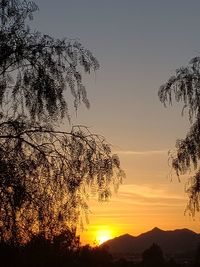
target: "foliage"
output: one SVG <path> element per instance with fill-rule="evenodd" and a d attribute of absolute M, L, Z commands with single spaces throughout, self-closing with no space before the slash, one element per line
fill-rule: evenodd
<path fill-rule="evenodd" d="M 147 249 L 143 252 L 142 257 L 143 265 L 146 267 L 156 267 L 165 266 L 165 262 L 162 250 L 161 249 L 157 244 L 153 244 L 150 248 Z"/>
<path fill-rule="evenodd" d="M 179 102 L 183 102 L 183 106 L 182 115 L 186 109 L 187 110 L 189 118 L 191 125 L 190 129 L 188 133 L 184 139 L 177 140 L 176 145 L 176 152 L 171 152 L 170 157 L 172 160 L 172 166 L 178 176 L 185 174 L 193 168 L 196 172 L 194 176 L 190 180 L 187 190 L 189 197 L 188 208 L 192 215 L 195 215 L 195 211 L 200 211 L 199 203 L 200 199 L 200 171 L 199 167 L 200 153 L 200 57 L 195 57 L 190 61 L 188 66 L 180 68 L 176 70 L 176 74 L 169 79 L 165 84 L 160 87 L 158 94 L 161 102 L 166 106 L 167 104 L 171 105 L 173 101 Z"/>
<path fill-rule="evenodd" d="M 170 259 L 165 262 L 160 248 L 155 244 L 148 249 L 145 250 L 143 254 L 143 260 L 135 262 L 125 259 L 127 255 L 112 255 L 107 251 L 105 247 L 91 247 L 88 245 L 81 247 L 78 244 L 78 240 L 74 243 L 74 236 L 75 232 L 71 234 L 71 230 L 66 232 L 58 236 L 51 241 L 40 235 L 35 237 L 29 242 L 23 246 L 15 247 L 6 243 L 0 243 L 0 262 L 2 267 L 33 267 L 37 266 L 46 267 L 62 267 L 66 266 L 71 267 L 80 267 L 84 266 L 93 267 L 144 267 L 148 266 L 157 267 L 189 267 L 193 266 L 191 260 L 186 264 L 185 262 L 181 263 L 176 263 L 175 259 Z M 73 246 L 69 245 L 70 241 L 73 242 Z M 199 266 L 197 260 L 195 267 Z M 120 256 L 121 258 L 117 259 Z"/>
<path fill-rule="evenodd" d="M 82 101 L 89 108 L 89 103 L 86 91 L 82 81 L 82 75 L 80 70 L 81 66 L 85 72 L 89 74 L 91 70 L 96 70 L 100 67 L 98 62 L 89 50 L 85 49 L 80 43 L 71 41 L 66 39 L 61 40 L 55 39 L 50 36 L 31 31 L 26 22 L 28 17 L 32 18 L 33 12 L 37 10 L 37 6 L 31 2 L 15 0 L 2 0 L 0 7 L 0 17 L 1 21 L 0 30 L 0 89 L 0 104 L 5 104 L 7 109 L 9 104 L 9 108 L 13 110 L 15 114 L 17 113 L 29 115 L 32 120 L 52 119 L 56 120 L 59 117 L 63 117 L 68 114 L 68 104 L 64 95 L 64 91 L 69 88 L 74 101 L 75 109 Z M 10 100 L 4 101 L 6 96 Z"/>
<path fill-rule="evenodd" d="M 192 267 L 196 267 L 200 266 L 200 242 L 197 247 L 195 258 L 194 262 L 194 266 Z"/>
<path fill-rule="evenodd" d="M 80 43 L 56 39 L 38 32 L 31 31 L 27 24 L 27 20 L 32 19 L 33 13 L 38 9 L 34 2 L 14 0 L 1 0 L 0 5 L 0 95 L 0 226 L 0 240 L 17 244 L 26 242 L 38 233 L 48 239 L 52 239 L 67 229 L 73 231 L 83 210 L 87 213 L 87 200 L 90 190 L 98 192 L 100 201 L 110 198 L 110 187 L 112 183 L 116 189 L 121 182 L 123 175 L 117 155 L 112 155 L 110 147 L 103 137 L 91 133 L 85 126 L 75 126 L 70 130 L 65 130 L 61 124 L 63 118 L 70 118 L 68 104 L 70 100 L 69 89 L 76 110 L 82 101 L 89 108 L 89 103 L 82 79 L 82 71 L 89 73 L 98 69 L 99 64 L 90 51 L 84 48 Z"/>

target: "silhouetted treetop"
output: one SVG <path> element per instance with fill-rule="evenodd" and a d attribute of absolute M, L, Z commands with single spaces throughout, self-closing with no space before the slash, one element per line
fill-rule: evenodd
<path fill-rule="evenodd" d="M 177 69 L 175 75 L 170 77 L 168 81 L 160 87 L 158 94 L 161 102 L 166 106 L 167 104 L 171 105 L 173 101 L 173 95 L 176 102 L 183 102 L 184 106 L 183 107 L 183 111 L 188 108 L 189 116 L 190 120 L 195 119 L 200 111 L 200 57 L 195 57 L 190 61 L 188 66 Z"/>
<path fill-rule="evenodd" d="M 60 119 L 70 115 L 67 105 L 72 97 L 75 110 L 82 101 L 89 108 L 87 94 L 82 79 L 82 72 L 89 73 L 99 68 L 98 62 L 89 50 L 85 49 L 79 42 L 73 42 L 66 39 L 60 40 L 30 29 L 27 24 L 28 20 L 33 18 L 33 14 L 38 8 L 32 1 L 2 0 L 0 4 L 0 241 L 6 242 L 16 245 L 27 242 L 36 235 L 52 240 L 66 232 L 72 233 L 81 220 L 82 215 L 87 217 L 88 211 L 87 201 L 91 191 L 97 194 L 100 200 L 107 200 L 111 195 L 111 187 L 117 189 L 124 176 L 118 156 L 112 154 L 110 146 L 103 137 L 90 132 L 86 126 L 73 126 L 70 130 L 60 125 Z M 65 92 L 70 89 L 69 95 Z"/>
<path fill-rule="evenodd" d="M 56 39 L 48 35 L 43 34 L 37 31 L 32 31 L 27 25 L 27 19 L 33 17 L 33 13 L 39 8 L 32 2 L 15 0 L 3 0 L 0 6 L 0 20 L 1 18 L 0 30 L 0 104 L 3 105 L 5 100 L 7 105 L 6 97 L 9 97 L 9 106 L 14 112 L 26 115 L 30 115 L 33 120 L 52 119 L 62 118 L 66 115 L 69 116 L 68 107 L 68 101 L 64 95 L 64 90 L 69 89 L 74 100 L 75 110 L 82 101 L 89 108 L 89 103 L 85 87 L 83 84 L 81 69 L 87 73 L 91 71 L 99 69 L 99 63 L 89 50 L 85 49 L 79 42 L 66 39 Z"/>
<path fill-rule="evenodd" d="M 142 261 L 144 266 L 149 267 L 158 267 L 165 266 L 165 262 L 162 250 L 161 249 L 158 245 L 154 243 L 151 247 L 145 250 L 142 255 Z"/>
<path fill-rule="evenodd" d="M 190 184 L 187 189 L 187 192 L 189 196 L 189 200 L 188 207 L 193 216 L 195 211 L 199 211 L 200 191 L 200 172 L 199 168 L 200 152 L 200 57 L 195 57 L 190 61 L 188 66 L 177 69 L 175 75 L 170 78 L 165 84 L 160 87 L 158 94 L 161 102 L 166 106 L 167 104 L 171 105 L 173 101 L 179 102 L 183 102 L 183 107 L 182 114 L 184 114 L 184 110 L 188 111 L 189 120 L 191 124 L 190 130 L 184 139 L 177 140 L 176 145 L 176 150 L 170 153 L 170 158 L 172 161 L 172 167 L 176 172 L 177 176 L 184 174 L 189 171 L 193 168 L 196 170 L 196 174 L 190 180 Z"/>

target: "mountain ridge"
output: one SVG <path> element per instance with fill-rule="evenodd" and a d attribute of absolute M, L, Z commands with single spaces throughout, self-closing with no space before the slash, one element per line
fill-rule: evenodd
<path fill-rule="evenodd" d="M 169 230 L 163 230 L 157 227 L 155 227 L 148 231 L 137 236 L 134 236 L 129 234 L 125 234 L 114 238 L 103 243 L 101 246 L 106 246 L 111 253 L 141 253 L 150 246 L 154 243 L 158 244 L 161 248 L 165 254 L 171 254 L 178 253 L 182 254 L 186 253 L 193 252 L 197 249 L 198 244 L 200 244 L 200 234 L 186 228 L 181 229 Z"/>

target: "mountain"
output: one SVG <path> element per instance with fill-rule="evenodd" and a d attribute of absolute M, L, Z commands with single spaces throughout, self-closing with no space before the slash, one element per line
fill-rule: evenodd
<path fill-rule="evenodd" d="M 190 230 L 186 229 L 181 229 L 169 231 L 165 231 L 156 227 L 152 230 L 135 237 L 128 234 L 123 235 L 110 240 L 109 240 L 101 245 L 106 246 L 111 253 L 125 253 L 123 254 L 132 253 L 141 253 L 148 248 L 154 243 L 158 244 L 161 248 L 165 254 L 182 254 L 187 253 L 194 252 L 197 248 L 198 243 L 200 243 L 200 235 Z"/>

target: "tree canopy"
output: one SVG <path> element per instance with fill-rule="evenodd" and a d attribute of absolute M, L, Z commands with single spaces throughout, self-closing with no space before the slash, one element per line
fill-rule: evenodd
<path fill-rule="evenodd" d="M 99 63 L 90 51 L 86 49 L 78 42 L 66 39 L 60 40 L 31 29 L 28 25 L 28 21 L 33 18 L 33 13 L 39 9 L 35 3 L 29 1 L 11 0 L 1 0 L 0 5 L 0 240 L 16 244 L 26 242 L 35 235 L 41 234 L 50 239 L 69 229 L 74 229 L 83 210 L 87 213 L 87 201 L 90 189 L 97 192 L 100 200 L 106 200 L 111 196 L 110 185 L 117 189 L 124 175 L 121 169 L 118 156 L 112 154 L 110 146 L 103 137 L 90 132 L 88 128 L 83 126 L 75 126 L 68 130 L 62 128 L 60 123 L 65 119 L 70 120 L 70 111 L 68 107 L 71 98 L 76 110 L 81 102 L 90 107 L 82 76 L 83 72 L 89 73 L 99 68 Z"/>
<path fill-rule="evenodd" d="M 74 99 L 74 103 L 75 109 L 82 102 L 89 108 L 86 90 L 82 80 L 81 67 L 86 73 L 99 68 L 99 63 L 89 50 L 85 49 L 78 41 L 73 42 L 67 39 L 60 40 L 43 34 L 38 31 L 32 31 L 27 24 L 27 19 L 33 18 L 33 12 L 37 10 L 37 6 L 33 2 L 13 0 L 2 0 L 0 6 L 0 12 L 1 26 L 0 39 L 1 43 L 0 52 L 0 105 L 4 104 L 16 113 L 27 115 L 33 120 L 52 119 L 56 120 L 59 117 L 63 118 L 68 112 L 68 104 L 64 92 L 66 89 L 71 91 L 71 94 Z M 10 99 L 5 102 L 5 95 Z"/>
<path fill-rule="evenodd" d="M 154 243 L 151 247 L 147 249 L 143 252 L 142 257 L 143 265 L 146 267 L 154 267 L 165 266 L 165 262 L 162 250 L 161 249 L 158 245 Z"/>
<path fill-rule="evenodd" d="M 176 172 L 178 176 L 185 174 L 193 169 L 195 170 L 195 175 L 192 177 L 190 179 L 189 185 L 186 190 L 189 196 L 188 208 L 192 215 L 195 215 L 196 211 L 200 212 L 200 170 L 199 166 L 200 158 L 200 57 L 194 57 L 189 63 L 187 67 L 182 67 L 176 70 L 175 75 L 171 77 L 167 82 L 160 87 L 158 94 L 161 102 L 166 106 L 167 104 L 171 105 L 173 101 L 179 102 L 183 102 L 183 108 L 182 115 L 186 110 L 188 113 L 188 115 L 191 126 L 185 138 L 177 140 L 176 145 L 176 150 L 170 153 L 170 157 L 172 160 L 172 167 Z"/>

